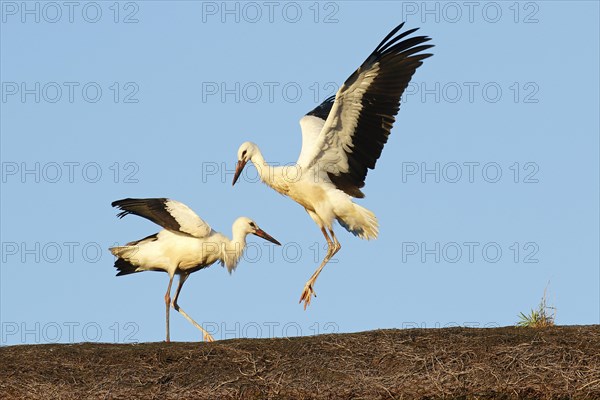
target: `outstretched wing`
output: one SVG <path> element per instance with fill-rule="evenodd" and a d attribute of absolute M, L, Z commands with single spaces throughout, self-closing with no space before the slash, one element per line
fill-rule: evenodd
<path fill-rule="evenodd" d="M 314 155 L 314 146 L 315 146 L 320 133 L 333 106 L 336 95 L 329 97 L 318 106 L 305 115 L 300 121 L 302 136 L 302 148 L 298 159 L 297 164 L 303 166 L 308 165 Z"/>
<path fill-rule="evenodd" d="M 303 135 L 303 145 L 298 164 L 306 169 L 315 168 L 320 173 L 326 173 L 333 184 L 339 189 L 354 197 L 361 198 L 365 196 L 360 189 L 364 186 L 368 169 L 373 169 L 386 143 L 400 106 L 400 99 L 411 78 L 424 59 L 433 55 L 421 52 L 434 46 L 425 44 L 430 38 L 423 36 L 407 37 L 419 29 L 413 29 L 397 34 L 405 24 L 402 23 L 388 34 L 357 70 L 347 79 L 337 92 L 335 99 L 329 98 L 301 120 Z"/>
<path fill-rule="evenodd" d="M 121 218 L 129 214 L 134 214 L 145 218 L 171 231 L 175 232 L 184 233 L 193 237 L 202 238 L 208 236 L 211 231 L 211 227 L 186 205 L 177 201 L 165 198 L 159 198 L 137 199 L 128 198 L 112 202 L 112 206 L 122 210 L 117 216 Z"/>

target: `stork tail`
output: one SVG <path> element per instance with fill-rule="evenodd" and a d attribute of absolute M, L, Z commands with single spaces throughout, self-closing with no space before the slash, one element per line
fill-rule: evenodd
<path fill-rule="evenodd" d="M 356 236 L 367 240 L 376 239 L 378 235 L 378 222 L 376 217 L 373 212 L 359 205 L 352 203 L 353 207 L 353 211 L 337 218 L 338 222 L 348 231 Z"/>

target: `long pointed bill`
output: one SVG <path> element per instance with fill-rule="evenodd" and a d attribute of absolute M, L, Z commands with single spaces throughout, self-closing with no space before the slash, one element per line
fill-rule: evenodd
<path fill-rule="evenodd" d="M 277 245 L 281 245 L 282 244 L 261 229 L 257 229 L 256 232 L 254 232 L 255 235 L 260 237 L 273 243 Z"/>
<path fill-rule="evenodd" d="M 247 162 L 248 161 L 240 160 L 237 163 L 235 172 L 232 184 L 233 187 L 237 181 Z"/>

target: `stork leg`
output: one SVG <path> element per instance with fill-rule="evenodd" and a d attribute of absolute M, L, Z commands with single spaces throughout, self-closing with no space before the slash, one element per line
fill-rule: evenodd
<path fill-rule="evenodd" d="M 186 318 L 186 319 L 202 332 L 204 340 L 208 342 L 213 342 L 214 338 L 205 330 L 197 323 L 186 313 L 181 309 L 177 303 L 178 298 L 181 289 L 184 283 L 190 275 L 188 274 L 181 274 L 178 285 L 174 299 L 172 304 L 173 308 Z"/>
<path fill-rule="evenodd" d="M 329 230 L 331 236 L 333 240 L 334 248 L 332 256 L 336 254 L 341 249 L 341 245 L 339 241 L 337 239 L 332 229 Z"/>
<path fill-rule="evenodd" d="M 332 241 L 326 231 L 324 227 L 321 227 L 321 230 L 326 240 L 328 245 L 328 249 L 326 254 L 321 264 L 306 283 L 302 293 L 299 301 L 300 303 L 304 301 L 304 310 L 310 303 L 312 295 L 316 297 L 316 293 L 314 291 L 313 286 L 316 280 L 324 267 L 330 260 L 341 248 L 341 246 L 334 233 L 332 229 L 328 229 L 333 239 Z"/>
<path fill-rule="evenodd" d="M 171 303 L 170 293 L 174 275 L 170 275 L 170 278 L 168 286 L 167 291 L 164 297 L 166 306 L 166 343 L 170 342 L 170 324 L 169 320 L 170 310 L 170 301 Z"/>

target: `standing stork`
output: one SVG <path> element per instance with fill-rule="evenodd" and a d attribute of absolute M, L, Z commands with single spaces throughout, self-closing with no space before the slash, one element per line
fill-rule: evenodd
<path fill-rule="evenodd" d="M 323 267 L 340 250 L 341 246 L 334 233 L 332 225 L 335 219 L 348 231 L 363 239 L 375 239 L 378 233 L 377 219 L 372 212 L 354 203 L 351 198 L 364 198 L 362 190 L 368 170 L 373 169 L 388 138 L 400 106 L 401 97 L 415 71 L 430 54 L 421 52 L 434 46 L 425 43 L 431 39 L 424 36 L 409 36 L 419 28 L 400 32 L 404 22 L 390 32 L 352 75 L 347 79 L 334 96 L 330 97 L 300 120 L 302 132 L 302 148 L 293 174 L 285 167 L 275 167 L 267 164 L 257 145 L 251 142 L 244 142 L 239 148 L 237 155 L 238 160 L 233 181 L 234 185 L 249 160 L 255 165 L 262 181 L 278 192 L 289 197 L 301 205 L 319 227 L 328 244 L 328 250 L 322 262 L 306 284 L 300 298 L 300 302 L 304 301 L 304 310 L 310 303 L 314 284 Z"/>
<path fill-rule="evenodd" d="M 188 207 L 184 204 L 174 200 L 163 198 L 135 199 L 129 198 L 113 202 L 112 206 L 121 210 L 117 217 L 121 218 L 129 214 L 134 214 L 145 218 L 165 228 L 158 233 L 139 240 L 128 243 L 124 246 L 117 246 L 109 249 L 117 258 L 114 266 L 118 271 L 117 276 L 125 275 L 143 271 L 166 271 L 169 275 L 169 284 L 164 298 L 166 306 L 166 341 L 170 342 L 169 313 L 171 306 L 202 332 L 205 341 L 214 341 L 213 337 L 181 309 L 177 302 L 182 286 L 191 273 L 208 267 L 217 261 L 226 267 L 230 273 L 236 268 L 245 248 L 247 234 L 254 234 L 280 246 L 280 243 L 261 229 L 254 221 L 246 217 L 239 217 L 232 225 L 232 241 L 222 234 L 213 230 L 210 226 Z M 171 303 L 170 292 L 175 273 L 180 276 L 175 295 Z"/>

